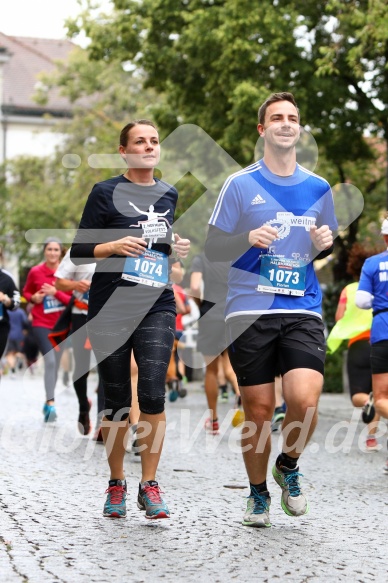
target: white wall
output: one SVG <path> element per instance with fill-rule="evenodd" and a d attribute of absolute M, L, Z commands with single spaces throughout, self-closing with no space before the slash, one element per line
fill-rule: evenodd
<path fill-rule="evenodd" d="M 64 138 L 63 134 L 52 131 L 55 123 L 50 120 L 43 120 L 41 119 L 33 120 L 26 118 L 15 121 L 13 117 L 8 120 L 3 118 L 0 125 L 0 163 L 4 161 L 5 157 L 9 159 L 22 155 L 28 155 L 44 157 L 52 154 L 57 146 L 62 142 Z"/>

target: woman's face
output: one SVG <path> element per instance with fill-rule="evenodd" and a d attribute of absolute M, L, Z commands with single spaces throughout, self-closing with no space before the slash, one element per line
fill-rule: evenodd
<path fill-rule="evenodd" d="M 129 131 L 127 145 L 119 147 L 119 152 L 126 161 L 129 168 L 144 169 L 154 168 L 159 163 L 160 157 L 160 151 L 159 136 L 157 130 L 152 126 L 141 124 L 137 124 Z"/>
<path fill-rule="evenodd" d="M 46 245 L 46 246 L 44 250 L 44 256 L 46 263 L 50 264 L 54 264 L 59 263 L 61 256 L 61 248 L 58 242 L 51 242 Z"/>

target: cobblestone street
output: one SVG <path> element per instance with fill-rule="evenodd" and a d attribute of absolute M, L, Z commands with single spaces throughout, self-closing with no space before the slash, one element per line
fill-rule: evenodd
<path fill-rule="evenodd" d="M 230 425 L 233 401 L 220 405 L 221 435 L 214 437 L 204 433 L 205 399 L 200 382 L 188 383 L 188 397 L 167 405 L 168 428 L 158 478 L 171 512 L 171 520 L 147 521 L 135 504 L 141 467 L 132 454 L 127 453 L 126 468 L 128 486 L 127 519 L 103 519 L 102 510 L 109 473 L 103 447 L 89 438 L 81 437 L 76 427 L 77 403 L 73 388 L 65 388 L 59 381 L 56 400 L 58 419 L 54 426 L 44 425 L 41 411 L 44 397 L 43 380 L 39 374 L 33 377 L 27 373 L 14 380 L 5 375 L 1 382 L 0 438 L 1 456 L 0 537 L 0 580 L 5 583 L 84 582 L 222 582 L 230 581 L 351 582 L 387 581 L 386 533 L 388 521 L 388 478 L 382 471 L 386 456 L 386 423 L 381 423 L 380 451 L 366 454 L 361 447 L 365 440 L 365 427 L 354 412 L 347 395 L 322 395 L 318 428 L 301 461 L 302 482 L 310 501 L 310 514 L 300 518 L 290 518 L 281 509 L 279 488 L 270 475 L 268 483 L 272 497 L 271 516 L 272 528 L 254 529 L 241 526 L 248 493 L 247 480 L 238 444 L 240 430 Z M 89 386 L 93 399 L 92 422 L 96 415 L 95 375 L 91 375 Z M 279 436 L 275 432 L 271 457 L 273 463 L 279 448 Z"/>

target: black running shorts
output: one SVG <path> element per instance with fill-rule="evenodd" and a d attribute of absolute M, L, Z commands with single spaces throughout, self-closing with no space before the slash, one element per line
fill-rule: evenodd
<path fill-rule="evenodd" d="M 388 340 L 384 340 L 377 343 L 372 344 L 371 349 L 371 364 L 372 374 L 383 374 L 388 373 Z"/>
<path fill-rule="evenodd" d="M 371 363 L 371 348 L 369 340 L 364 339 L 353 342 L 348 349 L 347 364 L 347 368 L 349 383 L 349 390 L 351 397 L 358 393 L 364 393 L 368 395 L 372 390 Z"/>
<path fill-rule="evenodd" d="M 262 316 L 253 322 L 243 317 L 231 318 L 227 323 L 227 338 L 230 345 L 228 349 L 230 360 L 237 377 L 240 386 L 258 385 L 273 382 L 276 374 L 284 375 L 290 370 L 298 368 L 307 368 L 318 371 L 323 375 L 326 350 L 323 321 L 319 318 L 314 316 L 302 314 L 288 316 L 276 315 Z"/>

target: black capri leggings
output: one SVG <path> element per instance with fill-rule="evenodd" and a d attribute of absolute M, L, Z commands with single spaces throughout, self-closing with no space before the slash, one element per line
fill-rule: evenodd
<path fill-rule="evenodd" d="M 94 328 L 92 324 L 88 324 L 88 335 L 98 363 L 99 373 L 103 382 L 105 398 L 104 415 L 109 420 L 119 421 L 128 418 L 131 405 L 131 396 L 130 358 L 132 349 L 138 366 L 138 398 L 140 411 L 147 414 L 159 414 L 164 411 L 166 374 L 171 355 L 174 340 L 175 326 L 175 314 L 168 310 L 149 314 L 139 323 L 132 333 L 133 325 L 129 322 L 115 328 Z"/>
<path fill-rule="evenodd" d="M 7 322 L 0 322 L 0 358 L 2 357 L 5 351 L 7 346 L 7 342 L 10 329 L 10 324 Z"/>

